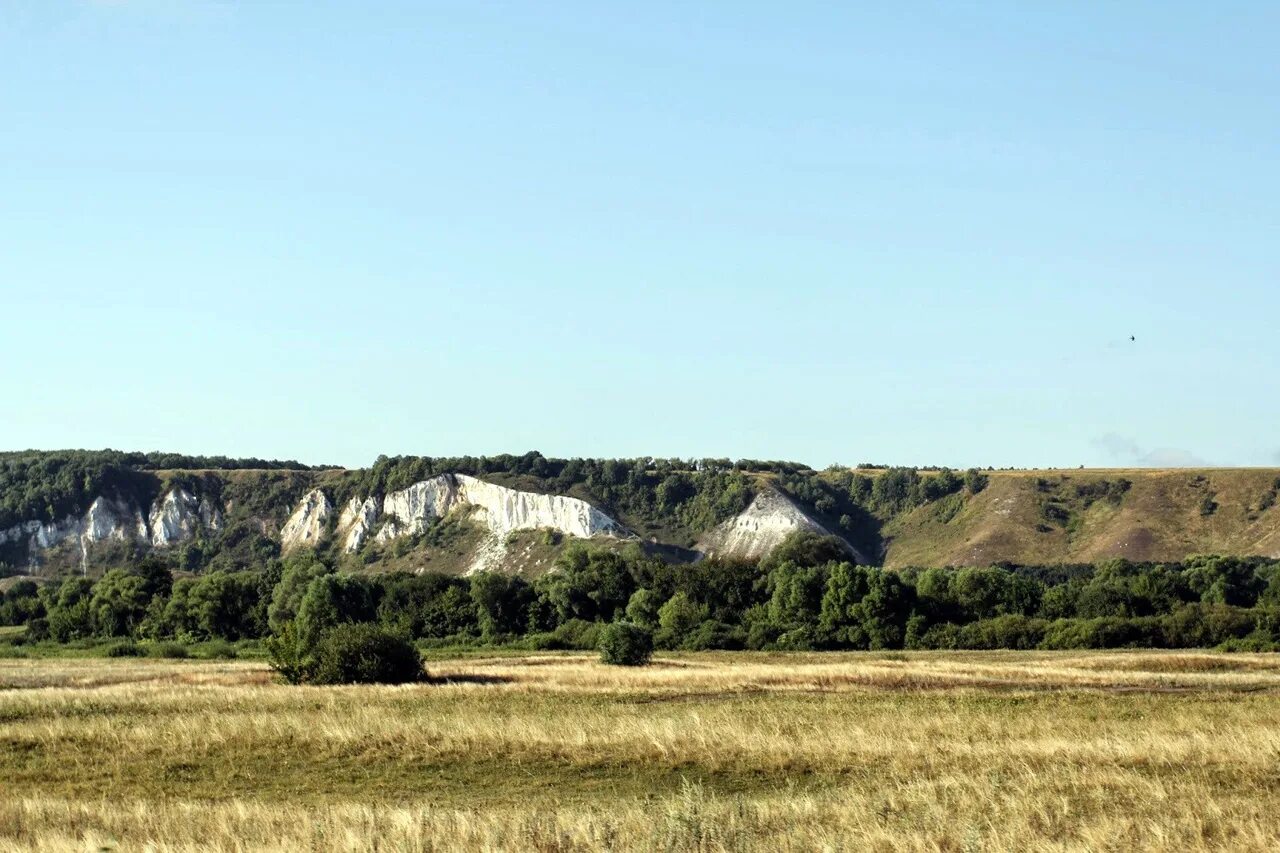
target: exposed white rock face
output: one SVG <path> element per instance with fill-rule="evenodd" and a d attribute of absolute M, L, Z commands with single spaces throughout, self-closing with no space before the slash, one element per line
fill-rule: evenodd
<path fill-rule="evenodd" d="M 403 490 L 387 494 L 383 500 L 382 515 L 389 518 L 388 525 L 379 532 L 379 541 L 385 541 L 384 533 L 389 529 L 393 530 L 390 537 L 421 532 L 434 520 L 443 517 L 454 505 L 457 494 L 453 476 L 445 474 L 417 483 Z"/>
<path fill-rule="evenodd" d="M 124 542 L 147 539 L 147 525 L 139 509 L 121 500 L 100 496 L 94 500 L 82 518 L 70 515 L 61 520 L 47 523 L 36 520 L 28 521 L 0 532 L 0 545 L 26 540 L 29 558 L 32 564 L 39 563 L 39 552 L 56 547 L 66 542 L 79 542 L 82 568 L 87 566 L 89 545 L 107 540 Z"/>
<path fill-rule="evenodd" d="M 68 539 L 80 535 L 82 519 L 70 515 L 61 520 L 50 522 L 42 522 L 38 520 L 30 520 L 0 531 L 0 545 L 27 540 L 29 550 L 51 548 Z"/>
<path fill-rule="evenodd" d="M 374 497 L 349 499 L 338 517 L 337 530 L 347 553 L 358 551 L 373 533 L 375 542 L 384 543 L 399 537 L 422 532 L 435 521 L 456 510 L 469 509 L 490 534 L 479 549 L 472 570 L 498 566 L 505 551 L 505 537 L 513 531 L 549 528 L 580 539 L 598 536 L 626 537 L 630 534 L 615 521 L 585 501 L 576 498 L 519 491 L 464 475 L 442 474 L 387 494 L 380 503 Z M 315 490 L 304 497 L 281 532 L 282 543 L 286 549 L 302 544 L 317 544 L 323 536 L 332 507 L 321 491 Z"/>
<path fill-rule="evenodd" d="M 332 512 L 332 504 L 322 490 L 315 489 L 305 495 L 281 530 L 281 548 L 286 551 L 305 546 L 313 547 L 320 543 L 326 531 L 328 522 Z"/>
<path fill-rule="evenodd" d="M 109 540 L 121 541 L 142 540 L 147 539 L 147 525 L 139 509 L 119 500 L 105 498 L 100 496 L 92 504 L 84 517 L 83 528 L 81 535 L 83 541 L 91 543 Z"/>
<path fill-rule="evenodd" d="M 340 534 L 345 533 L 344 542 L 344 552 L 352 553 L 360 549 L 368 535 L 373 529 L 378 517 L 378 502 L 371 497 L 362 501 L 358 498 L 352 498 L 344 508 L 339 518 L 338 529 Z"/>
<path fill-rule="evenodd" d="M 474 518 L 488 529 L 490 535 L 478 549 L 470 571 L 498 568 L 505 553 L 507 535 L 515 531 L 549 528 L 573 537 L 586 538 L 600 536 L 625 537 L 629 535 L 618 523 L 585 501 L 570 497 L 519 491 L 464 475 L 442 474 L 385 496 L 380 513 L 387 520 L 374 537 L 380 543 L 424 530 L 434 521 L 457 509 L 472 508 Z M 350 515 L 352 525 L 345 544 L 347 551 L 357 550 L 379 517 L 376 504 L 366 500 L 357 507 L 354 499 L 344 512 L 344 517 Z"/>
<path fill-rule="evenodd" d="M 97 497 L 82 516 L 71 515 L 54 522 L 31 520 L 0 531 L 0 545 L 25 541 L 27 554 L 33 566 L 41 561 L 41 552 L 69 542 L 79 543 L 82 567 L 87 567 L 90 545 L 107 541 L 148 543 L 155 547 L 167 547 L 192 538 L 198 530 L 217 533 L 223 526 L 222 510 L 206 497 L 197 499 L 185 489 L 175 488 L 157 500 L 146 518 L 141 508 L 129 501 L 103 496 Z"/>
<path fill-rule="evenodd" d="M 213 511 L 204 511 L 203 502 L 198 500 L 186 489 L 180 487 L 172 489 L 153 506 L 149 519 L 152 545 L 156 547 L 168 547 L 193 538 L 205 516 L 214 521 Z M 220 525 L 220 515 L 216 518 Z"/>
<path fill-rule="evenodd" d="M 801 530 L 827 535 L 834 535 L 816 520 L 811 517 L 785 495 L 773 488 L 759 492 L 745 511 L 712 529 L 698 542 L 696 549 L 706 555 L 750 559 L 761 559 L 793 532 Z M 860 562 L 867 561 L 850 546 L 850 553 Z"/>
<path fill-rule="evenodd" d="M 580 538 L 625 535 L 625 531 L 614 520 L 586 502 L 579 499 L 560 495 L 547 495 L 514 490 L 464 475 L 454 475 L 457 482 L 457 502 L 482 508 L 484 522 L 495 535 L 502 537 L 513 531 L 549 528 Z"/>

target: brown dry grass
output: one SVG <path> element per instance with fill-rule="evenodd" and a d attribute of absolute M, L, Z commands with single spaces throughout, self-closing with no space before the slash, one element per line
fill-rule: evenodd
<path fill-rule="evenodd" d="M 715 654 L 678 656 L 639 670 L 607 668 L 581 655 L 472 659 L 433 663 L 434 684 L 405 687 L 293 688 L 274 683 L 258 664 L 135 660 L 0 660 L 0 849 L 276 849 L 505 850 L 798 849 L 969 850 L 1276 849 L 1280 836 L 1280 661 L 1268 656 L 1118 651 L 1114 653 Z"/>
<path fill-rule="evenodd" d="M 1031 564 L 1090 562 L 1118 557 L 1140 560 L 1180 560 L 1192 554 L 1210 553 L 1280 556 L 1280 506 L 1261 509 L 1262 500 L 1280 476 L 1279 469 L 1237 468 L 1229 469 L 1075 469 L 990 472 L 990 485 L 978 495 L 966 498 L 958 512 L 940 517 L 932 504 L 893 519 L 883 530 L 889 543 L 884 562 L 889 566 L 982 565 L 1003 561 Z M 1072 507 L 1079 517 L 1079 528 L 1069 532 L 1053 524 L 1043 531 L 1037 480 L 1043 478 L 1057 484 L 1065 478 L 1064 495 L 1077 484 L 1124 478 L 1132 485 L 1117 507 L 1105 501 Z M 1207 493 L 1219 504 L 1212 515 L 1201 515 L 1200 504 Z"/>

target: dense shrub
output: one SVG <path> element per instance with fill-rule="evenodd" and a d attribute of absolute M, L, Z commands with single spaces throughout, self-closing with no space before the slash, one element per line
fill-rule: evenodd
<path fill-rule="evenodd" d="M 654 645 L 652 632 L 645 628 L 635 624 L 626 622 L 615 622 L 606 626 L 600 631 L 599 648 L 602 663 L 626 666 L 639 666 L 648 663 L 652 655 Z"/>
<path fill-rule="evenodd" d="M 583 650 L 592 650 L 598 648 L 601 628 L 601 624 L 580 619 L 572 619 L 559 626 L 551 633 L 557 648 Z"/>
<path fill-rule="evenodd" d="M 308 681 L 317 684 L 340 684 L 371 683 L 396 684 L 416 682 L 425 677 L 422 659 L 414 645 L 405 637 L 369 623 L 344 623 L 331 628 L 321 636 L 314 650 L 314 664 L 308 674 Z"/>

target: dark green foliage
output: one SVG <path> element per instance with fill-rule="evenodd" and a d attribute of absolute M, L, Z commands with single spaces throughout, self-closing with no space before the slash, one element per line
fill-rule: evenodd
<path fill-rule="evenodd" d="M 0 453 L 0 529 L 30 519 L 49 521 L 85 511 L 97 496 L 129 498 L 143 505 L 149 504 L 159 490 L 160 482 L 154 471 L 181 469 L 192 470 L 274 469 L 315 470 L 299 462 L 219 457 L 202 457 L 168 453 L 69 450 L 65 451 L 25 451 Z"/>
<path fill-rule="evenodd" d="M 678 591 L 658 609 L 657 619 L 659 628 L 655 640 L 662 648 L 680 648 L 703 622 L 708 618 L 709 610 L 706 605 L 696 603 L 685 591 Z"/>
<path fill-rule="evenodd" d="M 339 625 L 325 632 L 314 649 L 314 667 L 309 674 L 308 682 L 318 684 L 367 684 L 372 683 L 393 684 L 412 683 L 426 678 L 421 656 L 411 642 L 403 636 L 368 623 L 350 623 Z"/>
<path fill-rule="evenodd" d="M 0 596 L 0 625 L 19 625 L 27 623 L 34 619 L 43 618 L 45 614 L 44 604 L 41 599 L 38 584 L 25 579 L 14 584 Z"/>
<path fill-rule="evenodd" d="M 784 563 L 790 563 L 799 567 L 816 567 L 847 559 L 850 555 L 843 542 L 836 537 L 808 531 L 797 531 L 786 538 L 759 563 L 761 572 L 767 573 Z"/>
<path fill-rule="evenodd" d="M 426 678 L 421 656 L 406 635 L 368 622 L 344 622 L 329 627 L 311 641 L 305 640 L 293 623 L 288 623 L 265 641 L 271 666 L 292 684 L 412 683 Z"/>
<path fill-rule="evenodd" d="M 372 622 L 377 619 L 381 587 L 374 579 L 365 576 L 342 574 L 326 574 L 312 580 L 299 604 L 295 621 L 299 640 L 305 648 L 317 647 L 321 637 L 340 624 Z"/>
<path fill-rule="evenodd" d="M 650 629 L 657 627 L 659 618 L 659 611 L 662 603 L 657 593 L 650 589 L 642 589 L 636 591 L 631 597 L 625 611 L 628 620 Z"/>
<path fill-rule="evenodd" d="M 984 490 L 988 484 L 990 478 L 975 468 L 970 468 L 965 472 L 964 479 L 965 488 L 972 494 L 977 494 Z"/>
<path fill-rule="evenodd" d="M 635 558 L 629 559 L 621 554 L 576 542 L 565 550 L 556 561 L 556 571 L 539 578 L 536 587 L 539 596 L 544 597 L 555 610 L 558 621 L 581 619 L 589 621 L 613 621 L 625 612 L 625 608 L 638 585 L 635 573 Z"/>
<path fill-rule="evenodd" d="M 602 662 L 610 665 L 639 666 L 648 663 L 652 655 L 654 644 L 654 639 L 650 629 L 628 622 L 612 622 L 601 629 L 598 642 Z"/>
<path fill-rule="evenodd" d="M 534 598 L 533 588 L 522 578 L 491 573 L 480 573 L 471 578 L 470 593 L 476 612 L 482 640 L 492 642 L 524 633 L 529 623 L 529 610 Z"/>
<path fill-rule="evenodd" d="M 96 628 L 90 604 L 94 584 L 86 578 L 69 578 L 57 587 L 45 587 L 41 591 L 47 616 L 48 635 L 57 642 L 66 642 L 92 636 Z"/>

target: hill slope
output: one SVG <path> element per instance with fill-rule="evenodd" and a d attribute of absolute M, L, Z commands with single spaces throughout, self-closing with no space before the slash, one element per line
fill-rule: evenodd
<path fill-rule="evenodd" d="M 882 526 L 885 565 L 981 565 L 1004 561 L 1025 564 L 1089 562 L 1120 556 L 1136 561 L 1178 560 L 1192 554 L 1211 553 L 1280 557 L 1280 510 L 1275 505 L 1280 472 L 1268 469 L 1089 470 L 992 472 L 986 489 L 974 496 L 952 496 L 893 517 Z"/>
<path fill-rule="evenodd" d="M 979 471 L 831 468 L 820 472 L 794 463 L 715 460 L 553 460 L 534 453 L 518 457 L 382 458 L 369 469 L 347 470 L 248 460 L 208 460 L 171 454 L 64 451 L 0 454 L 0 571 L 6 573 L 82 571 L 91 574 L 157 553 L 176 568 L 197 571 L 261 567 L 294 547 L 313 548 L 349 570 L 545 571 L 568 542 L 588 538 L 607 547 L 641 547 L 675 562 L 710 555 L 758 560 L 793 529 L 840 535 L 856 560 L 892 567 L 1078 563 L 1123 556 L 1136 561 L 1175 561 L 1199 552 L 1280 557 L 1280 471 L 1264 469 Z M 226 467 L 160 468 L 175 461 Z"/>

